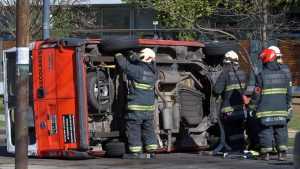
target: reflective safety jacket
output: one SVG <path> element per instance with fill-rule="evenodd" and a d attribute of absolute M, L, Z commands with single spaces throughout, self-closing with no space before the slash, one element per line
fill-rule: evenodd
<path fill-rule="evenodd" d="M 233 68 L 231 65 L 228 65 L 224 66 L 223 71 L 219 77 L 214 87 L 214 92 L 217 94 L 222 94 L 222 98 L 223 100 L 221 108 L 221 113 L 226 113 L 240 111 L 245 109 L 242 95 L 243 97 L 243 92 L 245 88 L 245 75 L 244 71 L 239 70 L 238 67 Z"/>
<path fill-rule="evenodd" d="M 286 74 L 288 78 L 290 85 L 291 87 L 292 85 L 292 75 L 290 70 L 288 66 L 282 62 L 278 62 L 278 65 L 281 71 L 282 69 Z M 288 106 L 289 106 L 290 109 L 292 106 L 292 102 L 290 102 Z M 292 101 L 291 99 L 290 101 Z"/>
<path fill-rule="evenodd" d="M 261 119 L 263 124 L 274 125 L 278 125 L 285 124 L 287 115 L 288 105 L 291 101 L 291 87 L 290 82 L 285 72 L 279 69 L 279 67 L 276 62 L 272 61 L 267 63 L 264 67 L 261 73 L 257 76 L 257 80 L 255 86 L 255 88 L 252 94 L 250 103 L 249 107 L 250 111 L 256 110 L 256 117 Z"/>
<path fill-rule="evenodd" d="M 282 69 L 286 74 L 290 83 L 292 83 L 292 77 L 291 72 L 288 66 L 285 64 L 281 62 L 282 63 L 278 63 L 278 65 L 281 71 Z"/>
<path fill-rule="evenodd" d="M 141 111 L 153 111 L 155 107 L 154 106 L 155 94 L 154 89 L 156 80 L 156 71 L 153 63 L 147 63 L 136 61 L 137 62 L 132 62 L 128 60 L 121 54 L 116 54 L 116 59 L 120 68 L 127 76 L 129 82 L 128 83 L 128 93 L 127 100 L 128 98 L 127 107 L 128 110 Z"/>

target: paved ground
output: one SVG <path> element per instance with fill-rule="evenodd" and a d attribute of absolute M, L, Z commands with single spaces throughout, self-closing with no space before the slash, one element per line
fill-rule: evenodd
<path fill-rule="evenodd" d="M 79 169 L 85 168 L 86 169 L 133 169 L 137 168 L 146 169 L 156 169 L 160 168 L 169 169 L 219 169 L 227 169 L 294 169 L 291 155 L 288 156 L 288 160 L 284 162 L 277 161 L 275 156 L 272 156 L 271 160 L 267 161 L 244 159 L 239 158 L 235 159 L 224 158 L 220 156 L 202 156 L 197 153 L 175 153 L 171 154 L 161 154 L 157 155 L 157 158 L 153 159 L 134 160 L 115 158 L 102 158 L 83 160 L 70 160 L 48 159 L 43 159 L 29 158 L 29 163 L 28 168 L 31 169 Z M 13 156 L 5 151 L 6 147 L 2 146 L 0 149 L 0 169 L 13 169 L 15 161 Z"/>
<path fill-rule="evenodd" d="M 288 160 L 284 162 L 280 162 L 276 160 L 276 156 L 272 156 L 270 161 L 266 161 L 236 158 L 237 159 L 224 158 L 221 156 L 202 156 L 197 153 L 174 153 L 172 154 L 159 154 L 156 159 L 133 160 L 129 160 L 114 158 L 103 158 L 83 160 L 73 160 L 51 159 L 45 159 L 29 158 L 28 165 L 29 169 L 79 169 L 85 168 L 86 169 L 133 169 L 137 168 L 146 169 L 159 169 L 157 168 L 172 169 L 231 169 L 294 169 L 293 164 L 293 157 L 289 153 Z M 6 152 L 6 148 L 4 145 L 5 133 L 3 129 L 0 129 L 0 169 L 14 169 L 15 160 L 13 155 Z M 297 112 L 300 112 L 300 106 L 296 106 Z M 294 135 L 294 133 L 290 133 L 290 137 Z"/>

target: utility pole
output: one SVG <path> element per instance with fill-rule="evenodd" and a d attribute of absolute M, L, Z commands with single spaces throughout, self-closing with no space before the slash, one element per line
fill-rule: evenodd
<path fill-rule="evenodd" d="M 17 52 L 16 65 L 16 106 L 14 118 L 15 122 L 15 169 L 28 169 L 28 143 L 29 139 L 28 134 L 28 118 L 27 120 L 29 109 L 29 16 L 30 18 L 29 11 L 29 0 L 17 0 L 16 13 L 16 45 L 17 49 L 16 54 Z"/>
<path fill-rule="evenodd" d="M 49 31 L 50 27 L 49 28 L 50 24 L 50 0 L 43 0 L 43 38 L 42 36 L 43 40 L 49 39 L 49 35 L 50 29 Z"/>

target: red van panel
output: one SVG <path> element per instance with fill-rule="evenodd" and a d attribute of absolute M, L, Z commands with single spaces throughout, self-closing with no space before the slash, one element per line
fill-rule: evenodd
<path fill-rule="evenodd" d="M 61 45 L 57 44 L 50 47 L 44 47 L 38 42 L 32 51 L 33 77 L 34 108 L 35 122 L 37 141 L 37 152 L 39 157 L 56 156 L 62 156 L 67 150 L 86 150 L 88 143 L 88 127 L 87 120 L 80 120 L 80 118 L 87 119 L 86 84 L 85 69 L 83 65 L 83 52 L 77 52 L 82 50 L 77 50 L 77 48 L 84 48 L 82 47 L 64 47 Z M 83 96 L 85 98 L 79 98 L 79 96 Z"/>

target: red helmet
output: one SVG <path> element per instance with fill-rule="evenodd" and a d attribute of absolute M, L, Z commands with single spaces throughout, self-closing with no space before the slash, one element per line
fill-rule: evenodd
<path fill-rule="evenodd" d="M 275 60 L 277 56 L 275 51 L 271 49 L 266 49 L 260 54 L 259 59 L 261 59 L 263 63 L 265 63 Z"/>

